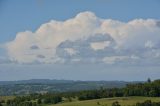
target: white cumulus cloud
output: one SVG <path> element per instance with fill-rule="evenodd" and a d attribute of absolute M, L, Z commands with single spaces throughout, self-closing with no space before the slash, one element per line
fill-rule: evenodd
<path fill-rule="evenodd" d="M 61 21 L 51 20 L 50 22 L 42 24 L 35 32 L 28 31 L 22 32 L 18 32 L 14 40 L 6 43 L 5 47 L 9 56 L 10 60 L 15 61 L 19 63 L 32 63 L 36 62 L 45 63 L 51 63 L 64 62 L 69 60 L 73 60 L 78 58 L 82 58 L 77 61 L 90 60 L 97 60 L 97 61 L 101 60 L 107 63 L 113 63 L 113 61 L 126 61 L 128 56 L 132 56 L 131 60 L 138 57 L 143 63 L 143 58 L 145 58 L 149 55 L 148 59 L 153 57 L 158 56 L 160 49 L 160 26 L 156 24 L 160 21 L 153 19 L 138 19 L 132 20 L 128 22 L 122 22 L 117 20 L 107 19 L 102 19 L 98 17 L 92 12 L 82 12 L 72 18 L 65 21 Z M 76 45 L 72 44 L 65 45 L 69 47 L 63 49 L 70 55 L 69 57 L 66 53 L 61 54 L 66 58 L 61 58 L 57 52 L 57 48 L 59 48 L 62 43 L 67 42 L 65 41 L 72 42 L 78 42 Z M 109 40 L 97 39 L 96 36 L 108 36 L 112 39 Z M 147 49 L 154 49 L 154 53 L 149 50 Z M 119 55 L 123 55 L 123 57 L 119 57 Z M 84 53 L 87 58 L 84 58 Z M 93 40 L 88 41 L 89 38 Z M 115 45 L 113 45 L 113 40 Z M 102 50 L 101 52 L 98 50 Z"/>
<path fill-rule="evenodd" d="M 109 46 L 110 45 L 110 41 L 106 41 L 102 42 L 98 42 L 92 43 L 89 45 L 95 50 L 103 50 L 104 48 Z"/>
<path fill-rule="evenodd" d="M 103 63 L 104 62 L 108 64 L 113 64 L 118 61 L 122 61 L 128 59 L 130 57 L 126 56 L 112 56 L 108 57 L 104 57 L 103 59 Z"/>
<path fill-rule="evenodd" d="M 68 54 L 69 53 L 70 55 L 74 55 L 78 52 L 77 51 L 71 48 L 65 48 L 65 52 L 66 50 Z"/>

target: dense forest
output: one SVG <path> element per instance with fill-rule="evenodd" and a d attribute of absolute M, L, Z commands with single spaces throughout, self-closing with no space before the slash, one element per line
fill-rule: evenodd
<path fill-rule="evenodd" d="M 87 100 L 94 99 L 103 98 L 114 97 L 131 96 L 143 96 L 156 97 L 160 97 L 160 80 L 156 80 L 152 82 L 149 79 L 148 82 L 144 83 L 131 84 L 127 84 L 127 86 L 123 88 L 116 88 L 106 89 L 102 88 L 98 90 L 92 90 L 79 92 L 79 97 L 78 95 L 79 100 Z"/>
<path fill-rule="evenodd" d="M 16 96 L 14 99 L 5 101 L 3 100 L 0 101 L 1 105 L 3 104 L 7 104 L 4 106 L 39 106 L 42 104 L 55 104 L 63 101 L 63 98 L 67 99 L 68 101 L 72 101 L 73 98 L 76 98 L 81 101 L 82 100 L 88 100 L 104 98 L 117 97 L 137 96 L 155 97 L 160 97 L 160 80 L 156 80 L 152 82 L 149 79 L 148 82 L 145 83 L 129 84 L 125 87 L 123 88 L 105 88 L 101 87 L 100 89 L 90 90 L 79 91 L 69 92 L 54 93 L 36 94 L 32 94 L 25 96 Z M 144 105 L 141 103 L 137 103 L 136 106 L 153 106 L 151 105 Z M 154 106 L 160 106 L 158 105 L 153 105 Z M 152 103 L 155 104 L 157 103 Z M 147 104 L 148 102 L 147 100 Z M 150 101 L 149 103 L 151 103 Z M 118 104 L 116 105 L 118 106 Z"/>

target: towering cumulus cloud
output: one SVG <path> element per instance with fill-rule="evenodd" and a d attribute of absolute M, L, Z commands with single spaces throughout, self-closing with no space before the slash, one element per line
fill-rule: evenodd
<path fill-rule="evenodd" d="M 98 17 L 92 12 L 82 12 L 77 15 L 73 18 L 69 19 L 65 21 L 57 21 L 53 20 L 40 26 L 35 32 L 27 31 L 18 33 L 13 41 L 6 43 L 6 48 L 10 59 L 19 63 L 66 63 L 64 62 L 71 63 L 95 63 L 116 64 L 134 64 L 138 63 L 145 64 L 160 64 L 160 27 L 159 25 L 160 21 L 152 19 L 137 19 L 127 22 L 123 22 L 115 20 L 109 19 L 102 19 Z"/>

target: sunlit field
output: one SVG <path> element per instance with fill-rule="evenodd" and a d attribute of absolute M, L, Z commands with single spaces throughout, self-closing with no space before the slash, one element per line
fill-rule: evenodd
<path fill-rule="evenodd" d="M 116 98 L 111 98 L 97 99 L 93 100 L 79 101 L 70 102 L 57 104 L 55 105 L 45 105 L 48 106 L 112 106 L 112 103 L 116 101 L 118 101 L 121 106 L 130 106 L 136 104 L 138 102 L 144 102 L 146 100 L 151 100 L 153 102 L 160 102 L 160 98 L 158 97 L 114 97 Z"/>

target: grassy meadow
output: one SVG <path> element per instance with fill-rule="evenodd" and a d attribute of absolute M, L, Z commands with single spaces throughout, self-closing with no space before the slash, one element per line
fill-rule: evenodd
<path fill-rule="evenodd" d="M 112 106 L 112 103 L 116 101 L 118 101 L 121 106 L 130 106 L 136 104 L 138 102 L 144 102 L 146 100 L 150 100 L 154 102 L 160 102 L 160 97 L 116 97 L 114 98 L 110 98 L 98 99 L 92 100 L 80 101 L 66 102 L 53 105 L 45 105 L 48 106 Z"/>
<path fill-rule="evenodd" d="M 0 100 L 5 100 L 5 101 L 14 99 L 16 97 L 14 96 L 0 96 Z"/>

